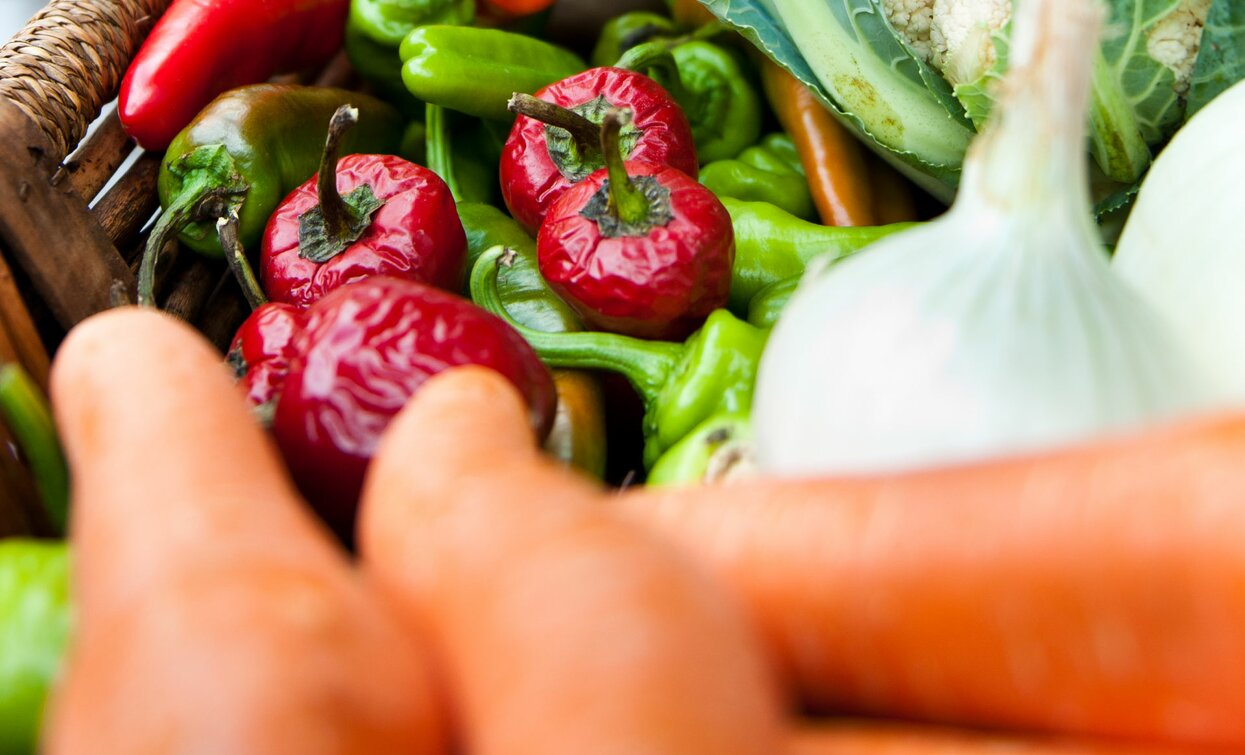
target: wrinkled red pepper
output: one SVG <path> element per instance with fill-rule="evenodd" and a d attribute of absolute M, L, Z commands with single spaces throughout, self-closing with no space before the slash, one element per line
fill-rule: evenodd
<path fill-rule="evenodd" d="M 337 287 L 377 274 L 403 278 L 454 291 L 461 289 L 466 262 L 466 237 L 449 186 L 431 170 L 391 155 L 351 155 L 338 160 L 338 145 L 346 130 L 357 121 L 358 111 L 344 105 L 333 116 L 319 173 L 291 193 L 271 216 L 265 231 L 260 258 L 263 287 L 269 299 L 305 307 Z"/>
<path fill-rule="evenodd" d="M 335 290 L 304 311 L 273 302 L 257 308 L 239 330 L 228 358 L 249 397 L 271 421 L 272 431 L 296 485 L 321 516 L 338 532 L 349 539 L 364 475 L 381 434 L 413 393 L 431 376 L 456 365 L 476 364 L 492 368 L 514 383 L 529 406 L 531 424 L 542 439 L 552 427 L 557 401 L 552 375 L 524 339 L 505 322 L 462 298 L 416 282 L 386 277 L 373 277 Z"/>
<path fill-rule="evenodd" d="M 349 0 L 174 0 L 155 26 L 123 78 L 118 111 L 126 131 L 145 149 L 160 151 L 217 95 L 239 86 L 266 81 L 275 74 L 311 68 L 326 63 L 341 47 Z"/>

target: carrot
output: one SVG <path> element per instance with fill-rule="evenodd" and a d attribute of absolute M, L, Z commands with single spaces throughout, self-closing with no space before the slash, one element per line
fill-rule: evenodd
<path fill-rule="evenodd" d="M 130 755 L 177 752 L 250 753 L 432 753 L 442 751 L 443 735 L 426 662 L 394 616 L 354 576 L 343 553 L 297 499 L 272 447 L 246 410 L 217 354 L 186 327 L 160 314 L 115 309 L 76 328 L 63 345 L 53 370 L 53 400 L 74 477 L 71 528 L 76 629 L 64 680 L 54 698 L 45 751 L 55 754 Z"/>
<path fill-rule="evenodd" d="M 919 217 L 914 199 L 912 184 L 896 169 L 875 155 L 868 155 L 868 169 L 872 188 L 873 210 L 876 221 L 881 225 L 917 221 Z"/>
<path fill-rule="evenodd" d="M 841 720 L 801 726 L 789 741 L 785 755 L 967 755 L 1178 755 L 1192 755 L 1188 749 L 1175 750 L 1168 748 L 1138 744 L 1092 740 L 1075 740 L 1028 736 L 1014 733 L 990 733 L 959 729 L 888 722 Z M 1197 753 L 1208 755 L 1218 751 L 1198 749 Z"/>
<path fill-rule="evenodd" d="M 1049 455 L 888 478 L 740 483 L 729 487 L 631 493 L 621 499 L 620 508 L 698 555 L 740 595 L 786 677 L 814 708 L 985 726 L 1137 738 L 1176 743 L 1245 747 L 1245 415 L 1192 423 Z"/>
<path fill-rule="evenodd" d="M 466 750 L 474 755 L 556 755 L 560 753 L 730 754 L 778 752 L 781 738 L 774 687 L 740 611 L 719 587 L 684 558 L 608 510 L 602 490 L 537 453 L 522 401 L 505 380 L 481 368 L 461 368 L 431 379 L 388 429 L 365 486 L 360 527 L 363 565 L 411 620 L 413 628 L 432 637 L 466 737 Z"/>
<path fill-rule="evenodd" d="M 805 170 L 814 202 L 823 224 L 834 226 L 869 226 L 877 224 L 873 209 L 872 191 L 863 148 L 806 86 L 767 57 L 761 57 L 762 82 L 768 99 L 783 129 L 792 137 Z"/>
<path fill-rule="evenodd" d="M 674 21 L 681 26 L 695 28 L 716 21 L 714 14 L 698 0 L 673 0 L 671 7 L 671 15 Z"/>

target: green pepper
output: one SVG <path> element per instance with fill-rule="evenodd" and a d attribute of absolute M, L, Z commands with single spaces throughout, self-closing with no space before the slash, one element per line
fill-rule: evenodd
<path fill-rule="evenodd" d="M 466 128 L 463 139 L 450 140 L 448 122 L 452 114 L 440 106 L 429 103 L 425 107 L 426 166 L 440 176 L 447 184 L 455 200 L 459 202 L 490 203 L 499 191 L 497 175 L 501 148 L 480 119 L 474 119 L 473 127 Z"/>
<path fill-rule="evenodd" d="M 759 95 L 741 68 L 737 58 L 725 49 L 710 42 L 695 40 L 671 45 L 673 41 L 648 41 L 627 51 L 617 63 L 618 67 L 647 73 L 663 85 L 683 108 L 691 125 L 698 158 L 702 164 L 733 157 L 757 140 L 760 134 L 762 109 Z"/>
<path fill-rule="evenodd" d="M 630 49 L 655 37 L 672 37 L 679 34 L 679 29 L 672 19 L 658 14 L 644 11 L 633 11 L 613 18 L 603 26 L 590 59 L 592 66 L 597 67 L 612 66 Z"/>
<path fill-rule="evenodd" d="M 752 428 L 750 419 L 746 414 L 724 413 L 710 417 L 661 455 L 648 474 L 647 483 L 651 485 L 672 485 L 714 483 L 723 481 L 747 471 L 753 465 Z"/>
<path fill-rule="evenodd" d="M 69 477 L 66 462 L 46 398 L 28 374 L 18 364 L 8 364 L 0 368 L 0 416 L 24 455 L 37 486 L 48 520 L 58 533 L 63 534 L 67 525 L 69 498 Z"/>
<path fill-rule="evenodd" d="M 70 631 L 68 552 L 64 543 L 10 539 L 0 542 L 0 755 L 28 754 L 36 752 L 45 699 L 59 671 Z"/>
<path fill-rule="evenodd" d="M 721 198 L 731 198 L 744 201 L 760 201 L 772 204 L 791 214 L 804 219 L 813 219 L 816 211 L 803 167 L 792 139 L 784 133 L 776 133 L 766 137 L 758 144 L 746 148 L 735 158 L 715 161 L 701 168 L 699 181 Z"/>
<path fill-rule="evenodd" d="M 513 117 L 506 107 L 512 93 L 533 91 L 585 69 L 583 61 L 570 51 L 539 39 L 496 29 L 449 26 L 422 26 L 411 31 L 401 44 L 402 76 L 406 89 L 421 100 L 482 118 L 508 120 Z"/>
<path fill-rule="evenodd" d="M 802 275 L 807 264 L 815 257 L 843 258 L 890 234 L 912 227 L 913 223 L 899 223 L 883 226 L 857 227 L 839 227 L 825 226 L 803 220 L 769 203 L 739 201 L 728 197 L 721 200 L 731 217 L 735 236 L 735 259 L 733 264 L 729 306 L 736 313 L 743 314 L 758 291 L 771 283 Z"/>
<path fill-rule="evenodd" d="M 483 253 L 471 271 L 471 296 L 478 305 L 510 321 L 550 366 L 609 370 L 623 375 L 631 382 L 644 403 L 645 466 L 650 467 L 661 454 L 708 417 L 721 412 L 746 412 L 750 410 L 757 367 L 768 334 L 719 309 L 711 314 L 703 326 L 682 344 L 645 340 L 609 333 L 546 333 L 529 328 L 514 320 L 500 297 L 498 285 L 499 269 L 510 263 L 513 256 L 500 246 Z"/>
<path fill-rule="evenodd" d="M 157 254 L 175 234 L 194 251 L 219 258 L 224 252 L 218 240 L 218 219 L 235 220 L 238 240 L 244 248 L 258 244 L 269 217 L 282 199 L 318 171 L 331 117 L 341 105 L 352 104 L 360 111 L 359 123 L 343 137 L 342 153 L 395 153 L 401 145 L 403 122 L 394 107 L 365 94 L 339 89 L 285 85 L 262 84 L 233 89 L 214 100 L 173 141 L 162 162 L 158 186 L 163 211 L 149 238 L 140 269 L 139 302 L 151 304 Z"/>
<path fill-rule="evenodd" d="M 798 276 L 775 282 L 760 289 L 753 297 L 749 303 L 747 317 L 747 321 L 755 327 L 766 329 L 773 328 L 798 286 L 802 276 Z"/>

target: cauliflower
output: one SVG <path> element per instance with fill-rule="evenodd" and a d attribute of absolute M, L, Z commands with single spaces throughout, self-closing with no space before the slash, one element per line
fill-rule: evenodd
<path fill-rule="evenodd" d="M 994 63 L 996 55 L 991 35 L 1005 26 L 1011 14 L 1011 0 L 881 0 L 890 23 L 917 55 L 930 64 L 954 85 L 974 81 Z"/>
<path fill-rule="evenodd" d="M 1192 75 L 1200 47 L 1202 32 L 1213 0 L 1182 0 L 1181 4 L 1170 14 L 1158 22 L 1150 29 L 1147 40 L 1147 54 L 1171 70 L 1175 76 L 1175 91 L 1183 97 L 1189 90 Z"/>

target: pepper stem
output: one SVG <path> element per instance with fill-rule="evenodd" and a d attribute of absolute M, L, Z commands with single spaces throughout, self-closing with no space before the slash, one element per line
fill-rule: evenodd
<path fill-rule="evenodd" d="M 643 43 L 628 50 L 616 63 L 616 67 L 646 74 L 659 83 L 675 101 L 686 107 L 689 100 L 689 92 L 683 83 L 680 71 L 671 50 L 675 45 L 663 40 L 656 40 Z"/>
<path fill-rule="evenodd" d="M 191 222 L 221 217 L 234 210 L 240 202 L 237 192 L 227 188 L 221 188 L 210 176 L 196 175 L 195 179 L 186 183 L 183 189 L 161 214 L 148 238 L 140 264 L 137 285 L 137 301 L 140 306 L 155 307 L 155 282 L 157 264 L 164 250 Z"/>
<path fill-rule="evenodd" d="M 570 135 L 581 155 L 594 155 L 600 150 L 600 128 L 589 119 L 571 110 L 523 93 L 514 93 L 506 106 L 512 112 L 532 118 L 545 124 L 566 130 Z"/>
<path fill-rule="evenodd" d="M 641 190 L 633 184 L 627 173 L 620 145 L 620 134 L 623 127 L 631 119 L 628 112 L 612 107 L 605 115 L 600 128 L 600 142 L 609 178 L 609 211 L 626 225 L 640 225 L 649 217 L 650 203 Z"/>
<path fill-rule="evenodd" d="M 454 173 L 451 140 L 446 124 L 444 108 L 431 103 L 426 103 L 426 152 L 427 167 L 443 179 L 447 185 L 455 202 L 462 202 L 462 195 Z"/>
<path fill-rule="evenodd" d="M 352 227 L 357 221 L 355 212 L 343 199 L 337 189 L 337 165 L 339 158 L 340 144 L 347 131 L 358 122 L 359 110 L 353 106 L 343 105 L 336 110 L 331 118 L 317 178 L 317 193 L 326 235 L 333 239 L 339 239 L 349 235 Z"/>
<path fill-rule="evenodd" d="M 684 344 L 643 340 L 611 333 L 589 332 L 565 333 L 549 333 L 528 328 L 514 320 L 506 310 L 498 288 L 499 268 L 510 264 L 516 252 L 503 246 L 495 246 L 482 254 L 472 269 L 470 279 L 470 296 L 477 305 L 500 317 L 524 337 L 542 360 L 551 366 L 606 370 L 622 374 L 635 388 L 647 406 L 655 401 L 683 358 Z"/>
<path fill-rule="evenodd" d="M 227 216 L 217 219 L 217 231 L 221 245 L 225 252 L 226 261 L 235 278 L 239 282 L 246 300 L 252 309 L 257 308 L 268 301 L 256 277 L 238 237 L 239 216 L 232 208 Z"/>

